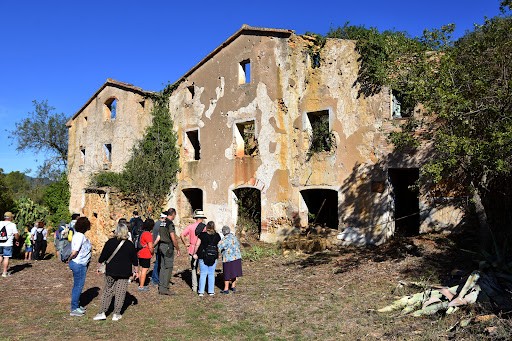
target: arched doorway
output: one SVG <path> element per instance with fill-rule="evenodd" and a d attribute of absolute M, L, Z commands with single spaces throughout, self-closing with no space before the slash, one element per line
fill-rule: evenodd
<path fill-rule="evenodd" d="M 258 188 L 245 187 L 243 188 L 238 188 L 233 190 L 235 204 L 237 205 L 237 228 L 242 230 L 259 238 L 261 231 L 261 192 Z"/>

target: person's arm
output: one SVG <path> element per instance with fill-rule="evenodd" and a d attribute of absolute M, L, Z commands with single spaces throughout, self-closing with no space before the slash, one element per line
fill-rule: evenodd
<path fill-rule="evenodd" d="M 191 256 L 195 259 L 199 259 L 198 258 L 197 252 L 201 244 L 201 240 L 202 239 L 198 238 L 194 247 L 193 256 Z"/>
<path fill-rule="evenodd" d="M 174 232 L 171 232 L 170 235 L 170 237 L 174 246 L 174 247 L 177 251 L 177 256 L 180 256 L 181 254 L 177 240 L 176 235 Z"/>
<path fill-rule="evenodd" d="M 18 246 L 19 246 L 19 237 L 20 239 L 19 233 L 16 232 L 14 235 L 15 241 L 15 245 Z"/>

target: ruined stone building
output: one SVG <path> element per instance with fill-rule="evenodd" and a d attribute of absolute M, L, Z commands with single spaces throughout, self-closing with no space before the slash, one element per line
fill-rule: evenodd
<path fill-rule="evenodd" d="M 422 161 L 422 155 L 395 155 L 387 141 L 387 135 L 402 119 L 399 104 L 388 89 L 368 97 L 361 93 L 357 82 L 358 58 L 354 41 L 330 39 L 320 48 L 311 37 L 296 35 L 293 31 L 243 26 L 177 81 L 179 85 L 170 96 L 170 110 L 178 136 L 181 171 L 168 205 L 178 208 L 177 224 L 184 224 L 195 209 L 200 208 L 220 227 L 225 224 L 233 227 L 237 225 L 244 194 L 259 199 L 259 208 L 250 214 L 258 216 L 261 240 L 272 241 L 285 237 L 295 227 L 314 223 L 345 232 L 339 237 L 354 243 L 380 243 L 396 232 L 411 234 L 427 230 L 433 226 L 451 226 L 460 220 L 460 211 L 435 206 L 428 194 L 414 188 Z M 119 171 L 129 156 L 128 150 L 150 122 L 148 106 L 144 104 L 147 92 L 132 86 L 108 80 L 69 122 L 69 172 L 72 195 L 70 205 L 71 211 L 84 211 L 88 197 L 87 178 L 95 171 L 103 169 Z M 117 103 L 115 119 L 111 117 L 113 98 Z"/>

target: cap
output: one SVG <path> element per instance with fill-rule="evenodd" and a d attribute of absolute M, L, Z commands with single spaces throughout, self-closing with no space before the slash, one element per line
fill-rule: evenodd
<path fill-rule="evenodd" d="M 8 218 L 12 219 L 14 216 L 12 212 L 5 212 L 4 214 L 4 218 Z"/>

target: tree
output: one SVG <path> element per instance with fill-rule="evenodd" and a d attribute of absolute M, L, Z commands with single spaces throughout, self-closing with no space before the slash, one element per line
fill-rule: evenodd
<path fill-rule="evenodd" d="M 8 187 L 5 180 L 5 174 L 3 173 L 3 169 L 0 168 L 0 210 L 1 214 L 2 214 L 8 211 L 12 211 L 14 207 L 14 200 L 13 200 L 11 192 Z"/>
<path fill-rule="evenodd" d="M 62 113 L 54 113 L 55 108 L 49 106 L 46 100 L 39 102 L 34 99 L 33 103 L 35 110 L 29 114 L 29 116 L 15 124 L 15 129 L 10 132 L 11 138 L 16 142 L 16 150 L 20 152 L 32 151 L 36 153 L 44 153 L 46 158 L 39 170 L 40 176 L 44 176 L 52 178 L 57 178 L 63 171 L 67 164 L 68 131 L 66 125 L 67 117 Z"/>
<path fill-rule="evenodd" d="M 70 193 L 68 180 L 66 175 L 62 174 L 60 179 L 46 186 L 44 193 L 43 200 L 44 205 L 48 208 L 50 215 L 49 220 L 54 226 L 58 226 L 60 221 L 69 221 L 71 217 L 69 210 L 69 205 Z"/>
<path fill-rule="evenodd" d="M 330 31 L 328 36 L 355 40 L 361 63 L 358 79 L 362 95 L 370 95 L 379 91 L 385 86 L 400 93 L 409 105 L 422 104 L 432 119 L 428 126 L 421 122 L 412 121 L 390 136 L 390 140 L 398 147 L 418 147 L 421 141 L 430 142 L 433 148 L 429 161 L 422 169 L 422 185 L 441 185 L 448 191 L 453 190 L 471 195 L 481 229 L 487 235 L 510 233 L 512 197 L 512 59 L 512 17 L 505 15 L 506 8 L 510 9 L 512 4 L 509 0 L 501 1 L 502 15 L 485 21 L 483 25 L 477 26 L 457 41 L 450 39 L 454 26 L 448 25 L 436 30 L 426 31 L 421 38 L 412 38 L 401 32 L 387 31 L 380 33 L 375 29 L 347 25 Z"/>

